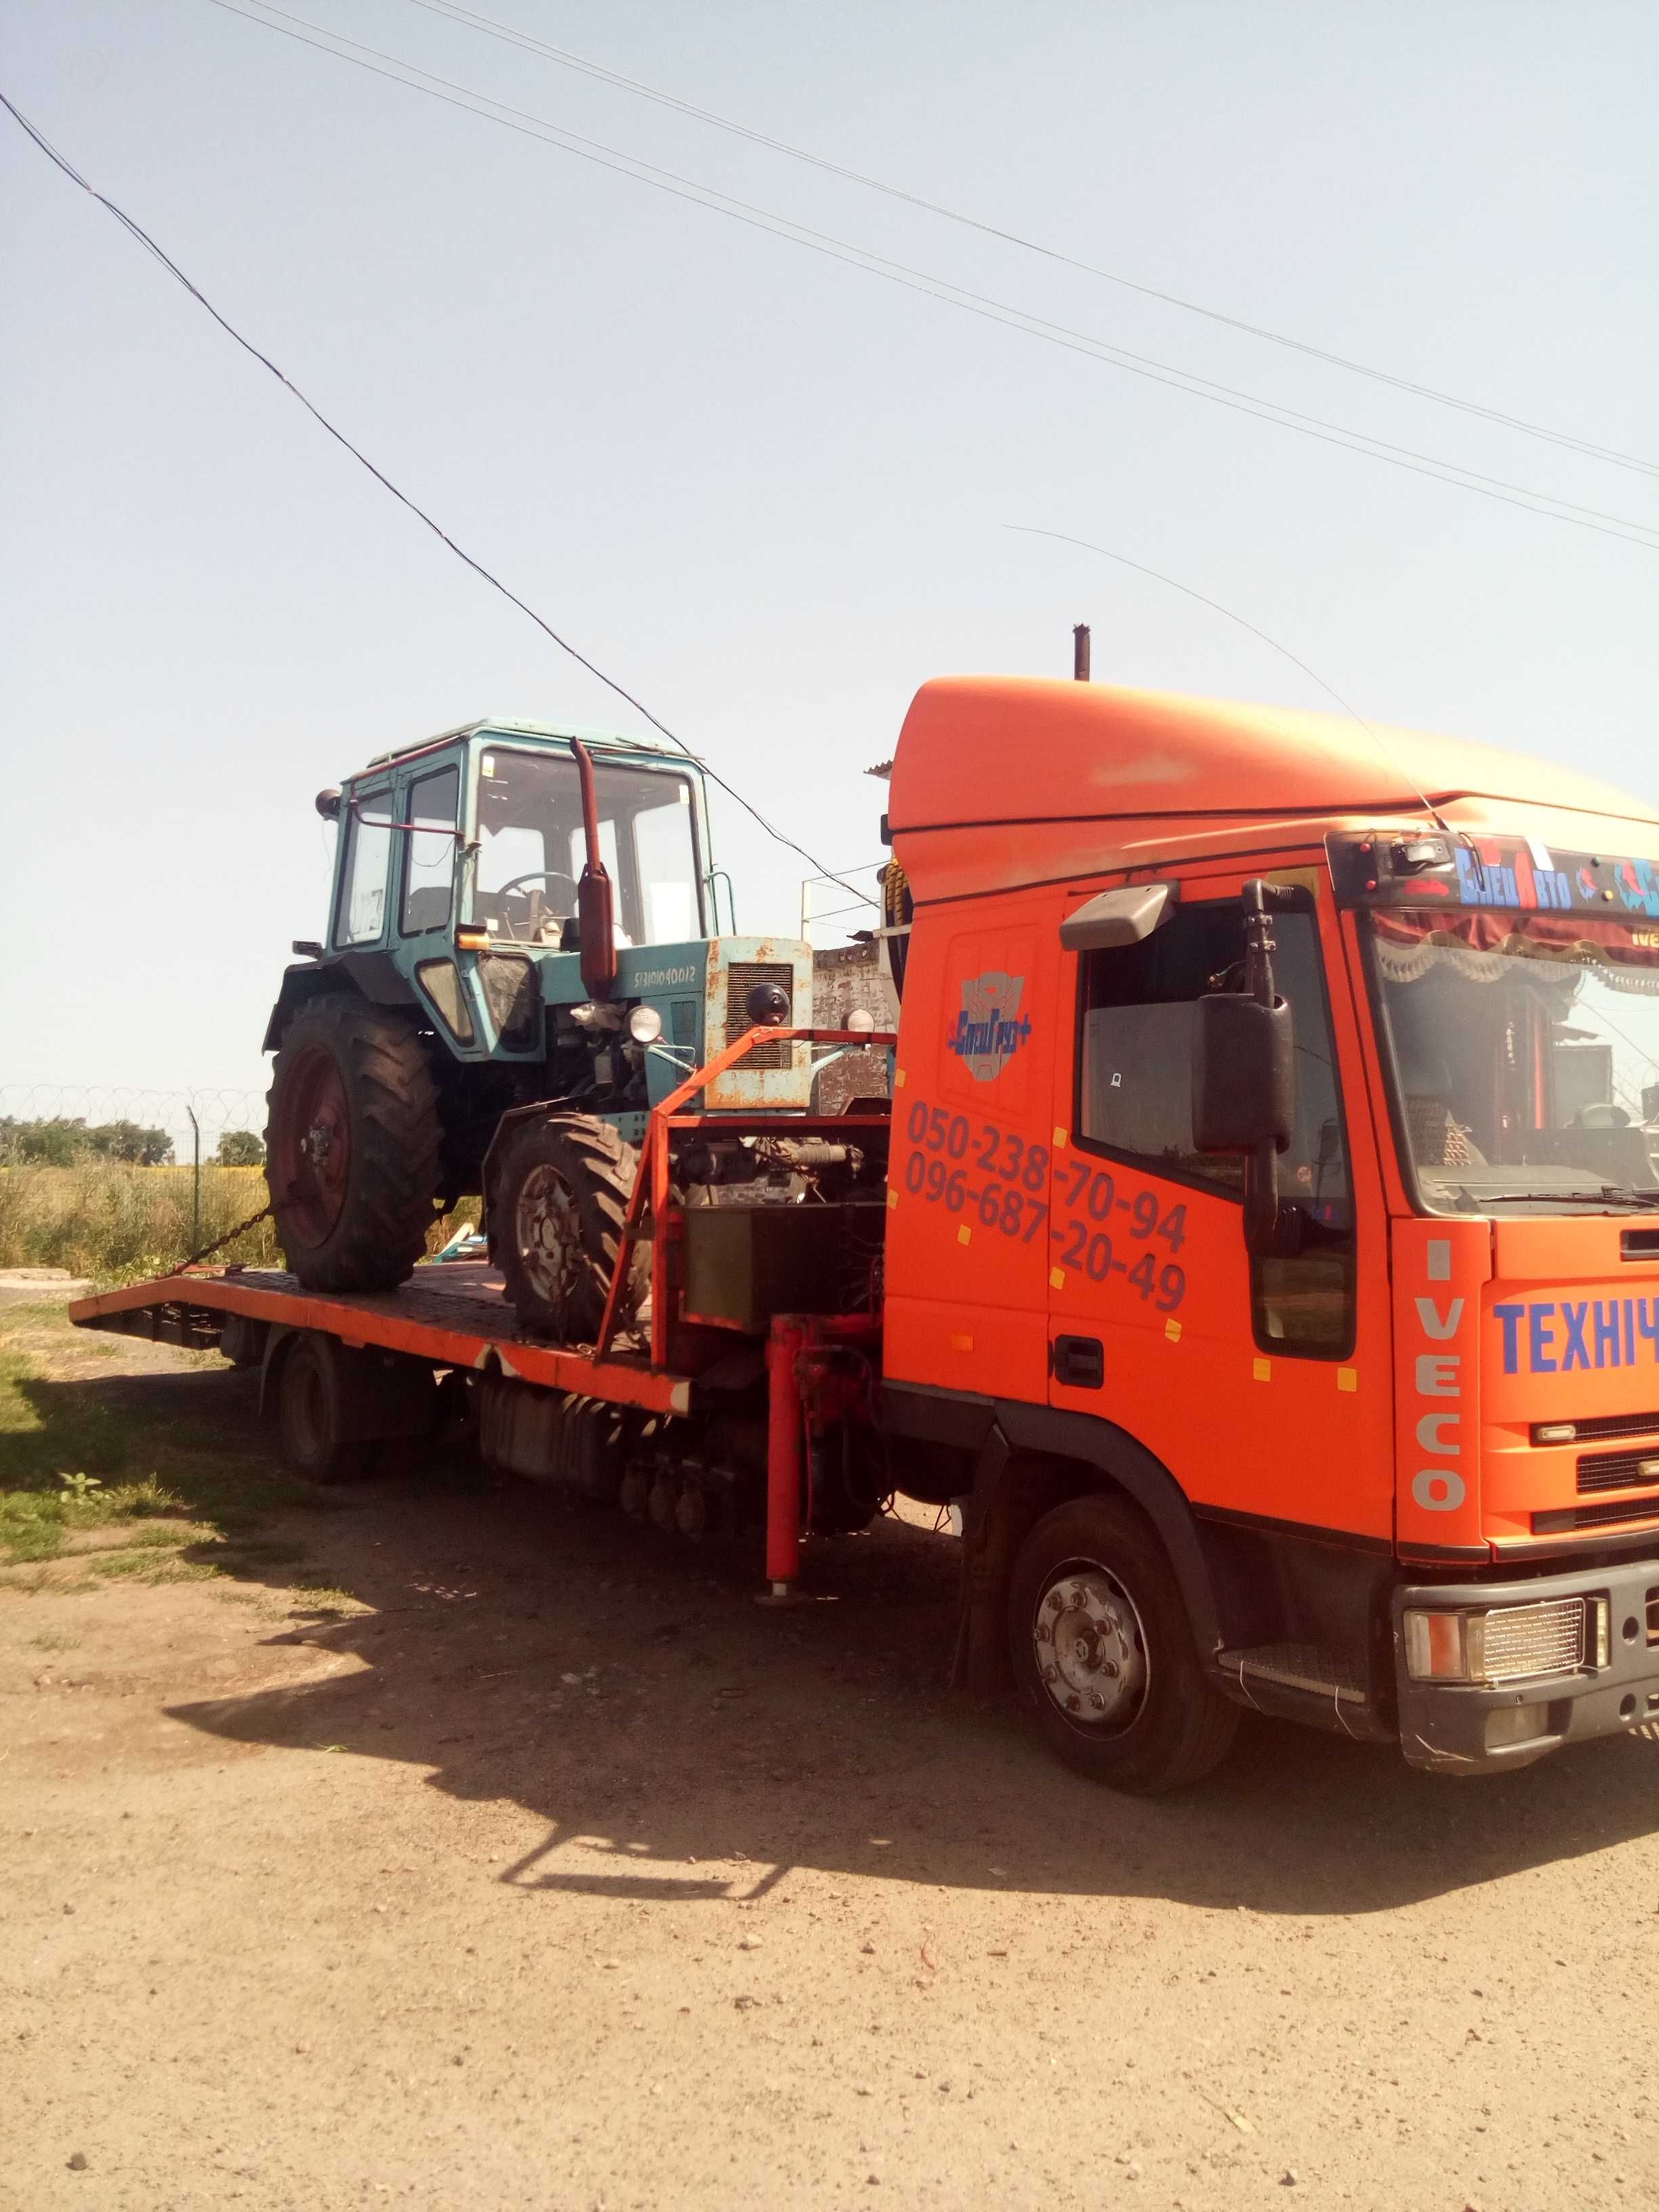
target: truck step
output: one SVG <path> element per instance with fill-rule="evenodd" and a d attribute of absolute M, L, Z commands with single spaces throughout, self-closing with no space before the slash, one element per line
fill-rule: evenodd
<path fill-rule="evenodd" d="M 1251 1678 L 1363 1706 L 1368 1703 L 1367 1692 L 1348 1668 L 1329 1654 L 1309 1644 L 1280 1644 L 1221 1651 L 1217 1662 L 1224 1673 L 1246 1687 Z"/>

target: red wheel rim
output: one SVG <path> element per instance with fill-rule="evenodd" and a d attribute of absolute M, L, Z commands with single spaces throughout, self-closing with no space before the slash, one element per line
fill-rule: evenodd
<path fill-rule="evenodd" d="M 309 1248 L 323 1244 L 337 1224 L 345 1201 L 351 1161 L 351 1138 L 348 1102 L 341 1072 L 331 1054 L 319 1047 L 303 1053 L 290 1077 L 275 1154 L 275 1189 L 284 1226 Z"/>

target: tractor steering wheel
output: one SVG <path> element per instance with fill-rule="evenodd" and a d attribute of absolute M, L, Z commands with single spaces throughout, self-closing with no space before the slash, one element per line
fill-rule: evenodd
<path fill-rule="evenodd" d="M 520 886 L 531 882 L 542 882 L 550 886 L 568 887 L 570 914 L 574 915 L 577 902 L 577 888 L 574 879 L 567 873 L 544 869 L 526 871 L 498 887 L 495 896 L 503 901 L 511 894 L 518 893 Z M 526 919 L 534 924 L 534 933 L 521 937 L 505 906 L 501 908 L 501 916 L 509 937 L 514 942 L 535 943 L 539 934 L 539 921 L 536 915 L 533 894 L 521 894 L 531 901 L 531 914 Z"/>

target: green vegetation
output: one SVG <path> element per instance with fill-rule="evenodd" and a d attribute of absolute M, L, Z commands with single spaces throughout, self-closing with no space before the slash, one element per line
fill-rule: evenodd
<path fill-rule="evenodd" d="M 246 1130 L 228 1130 L 221 1135 L 215 1157 L 218 1164 L 231 1167 L 262 1167 L 266 1158 L 264 1139 L 255 1132 Z"/>
<path fill-rule="evenodd" d="M 264 1533 L 275 1513 L 335 1509 L 343 1503 L 289 1476 L 262 1451 L 260 1432 L 248 1421 L 244 1394 L 233 1403 L 191 1370 L 224 1370 L 216 1353 L 178 1354 L 156 1374 L 131 1379 L 85 1370 L 92 1340 L 71 1330 L 60 1308 L 0 1310 L 0 1589 L 62 1588 L 64 1577 L 155 1583 L 228 1577 L 299 1586 L 305 1546 Z"/>
<path fill-rule="evenodd" d="M 83 1117 L 55 1117 L 29 1120 L 0 1116 L 0 1164 L 70 1166 L 82 1159 L 103 1159 L 149 1167 L 169 1164 L 173 1158 L 173 1142 L 166 1129 L 143 1127 L 127 1120 L 88 1127 Z"/>
<path fill-rule="evenodd" d="M 195 1176 L 191 1167 L 138 1167 L 88 1156 L 71 1166 L 0 1165 L 0 1267 L 61 1267 L 106 1285 L 165 1273 L 191 1252 Z M 269 1194 L 263 1170 L 256 1165 L 204 1164 L 200 1173 L 200 1231 L 196 1248 L 208 1244 L 265 1205 Z M 272 1224 L 267 1219 L 216 1254 L 214 1264 L 234 1261 L 255 1267 L 280 1267 L 283 1263 Z M 454 1212 L 437 1218 L 427 1241 L 428 1252 L 437 1252 L 460 1223 L 479 1220 L 478 1200 L 463 1198 Z"/>
<path fill-rule="evenodd" d="M 17 1165 L 0 1168 L 0 1267 L 54 1266 L 106 1283 L 166 1272 L 191 1251 L 194 1208 L 193 1175 L 191 1168 L 139 1167 L 88 1157 L 72 1166 Z M 204 1245 L 264 1206 L 267 1194 L 264 1175 L 258 1168 L 205 1165 L 200 1176 L 200 1243 Z M 244 1236 L 222 1256 L 252 1265 L 281 1266 L 272 1228 L 267 1221 Z"/>

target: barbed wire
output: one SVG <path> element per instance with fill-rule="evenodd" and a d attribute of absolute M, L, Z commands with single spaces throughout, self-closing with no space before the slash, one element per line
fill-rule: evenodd
<path fill-rule="evenodd" d="M 194 1156 L 198 1128 L 203 1164 L 212 1162 L 224 1134 L 244 1132 L 263 1138 L 267 1109 L 264 1091 L 233 1086 L 187 1086 L 167 1090 L 118 1084 L 67 1085 L 44 1083 L 0 1083 L 0 1123 L 80 1125 L 90 1131 L 125 1121 L 144 1130 L 161 1130 L 170 1140 L 174 1164 L 189 1164 Z"/>

